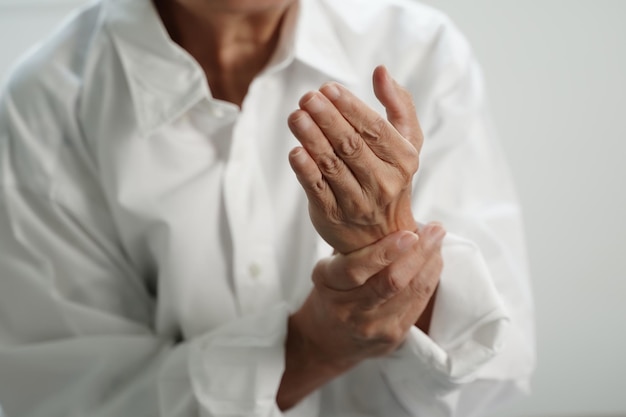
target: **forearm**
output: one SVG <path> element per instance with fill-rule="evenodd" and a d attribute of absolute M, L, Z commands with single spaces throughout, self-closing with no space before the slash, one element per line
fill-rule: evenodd
<path fill-rule="evenodd" d="M 283 411 L 290 409 L 306 397 L 324 385 L 350 368 L 349 363 L 343 366 L 331 365 L 327 358 L 321 356 L 309 338 L 305 336 L 301 329 L 303 321 L 302 313 L 295 313 L 289 317 L 287 338 L 285 344 L 285 368 L 276 399 L 278 407 Z"/>

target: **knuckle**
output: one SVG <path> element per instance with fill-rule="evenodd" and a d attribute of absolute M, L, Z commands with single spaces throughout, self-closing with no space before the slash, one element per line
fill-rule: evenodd
<path fill-rule="evenodd" d="M 406 336 L 408 329 L 403 328 L 400 323 L 400 320 L 395 317 L 390 317 L 383 320 L 377 320 L 371 321 L 367 320 L 359 322 L 353 329 L 353 336 L 360 345 L 368 346 L 370 350 L 375 351 L 374 356 L 383 355 L 389 353 L 395 349 L 402 343 Z"/>
<path fill-rule="evenodd" d="M 324 117 L 316 120 L 316 122 L 319 127 L 322 131 L 332 131 L 336 129 L 337 125 L 337 121 L 334 119 L 330 117 Z"/>
<path fill-rule="evenodd" d="M 400 344 L 404 340 L 406 331 L 400 327 L 396 325 L 392 326 L 388 326 L 383 336 L 382 342 L 387 345 L 392 349 Z"/>
<path fill-rule="evenodd" d="M 436 283 L 425 280 L 419 280 L 416 284 L 412 286 L 413 293 L 414 293 L 418 300 L 424 301 L 429 300 L 433 293 L 436 287 Z"/>
<path fill-rule="evenodd" d="M 381 335 L 380 336 L 380 331 L 376 323 L 370 321 L 366 321 L 361 323 L 356 327 L 355 331 L 357 338 L 366 341 L 374 341 L 379 339 Z"/>
<path fill-rule="evenodd" d="M 310 184 L 310 190 L 316 195 L 323 195 L 327 189 L 327 185 L 323 178 L 318 178 Z"/>
<path fill-rule="evenodd" d="M 320 169 L 326 176 L 335 177 L 341 173 L 342 169 L 342 162 L 336 155 L 332 154 L 326 154 L 319 157 L 318 165 Z"/>
<path fill-rule="evenodd" d="M 348 267 L 343 269 L 342 273 L 343 271 L 344 281 L 348 284 L 355 286 L 353 287 L 360 286 L 362 283 L 360 278 L 361 276 L 357 268 L 352 268 Z"/>
<path fill-rule="evenodd" d="M 358 195 L 344 195 L 343 200 L 344 215 L 343 218 L 344 221 L 362 226 L 370 226 L 380 224 L 382 215 L 380 208 L 380 204 L 377 200 L 373 201 L 370 201 L 371 198 L 366 196 L 356 194 Z"/>
<path fill-rule="evenodd" d="M 359 213 L 355 218 L 356 222 L 361 225 L 368 226 L 380 224 L 383 219 L 381 214 L 377 208 L 368 207 L 367 209 L 362 207 L 359 212 Z"/>
<path fill-rule="evenodd" d="M 376 142 L 380 140 L 383 136 L 387 128 L 387 122 L 381 117 L 377 117 L 372 123 L 363 127 L 362 135 L 367 141 L 372 142 Z"/>
<path fill-rule="evenodd" d="M 389 247 L 384 247 L 374 252 L 371 259 L 374 264 L 380 267 L 386 267 L 392 262 L 393 258 L 393 252 Z"/>
<path fill-rule="evenodd" d="M 384 280 L 385 284 L 386 295 L 390 296 L 398 292 L 402 289 L 402 284 L 403 280 L 401 274 L 392 266 L 388 270 Z"/>
<path fill-rule="evenodd" d="M 398 181 L 385 181 L 379 185 L 377 202 L 381 206 L 386 206 L 390 203 L 395 200 L 400 193 L 405 187 L 405 185 L 397 182 Z"/>
<path fill-rule="evenodd" d="M 323 285 L 325 282 L 325 278 L 328 268 L 328 262 L 325 258 L 316 263 L 313 269 L 311 277 L 313 282 L 316 286 Z"/>
<path fill-rule="evenodd" d="M 399 325 L 399 320 L 387 318 L 383 323 L 368 323 L 361 326 L 357 337 L 369 345 L 374 346 L 379 355 L 386 354 L 394 350 L 397 346 L 401 344 L 404 339 L 407 331 Z"/>
<path fill-rule="evenodd" d="M 402 287 L 402 277 L 397 273 L 392 271 L 393 268 L 388 268 L 388 270 L 377 278 L 373 283 L 372 289 L 375 294 L 381 301 L 385 301 L 401 291 Z"/>
<path fill-rule="evenodd" d="M 417 171 L 419 164 L 419 159 L 420 155 L 418 150 L 413 146 L 412 145 L 408 147 L 407 152 L 406 158 L 407 162 L 407 167 L 411 174 L 413 174 Z"/>
<path fill-rule="evenodd" d="M 362 153 L 364 144 L 362 139 L 360 135 L 355 132 L 351 132 L 344 137 L 344 140 L 341 141 L 338 146 L 338 150 L 341 155 L 348 157 L 358 157 Z"/>
<path fill-rule="evenodd" d="M 415 174 L 419 168 L 419 153 L 414 146 L 410 145 L 411 146 L 407 146 L 404 154 L 402 158 L 402 162 L 398 164 L 398 170 L 400 173 L 402 179 L 405 183 L 410 182 Z"/>

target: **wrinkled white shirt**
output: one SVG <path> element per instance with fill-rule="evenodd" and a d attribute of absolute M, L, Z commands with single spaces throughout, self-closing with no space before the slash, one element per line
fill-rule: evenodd
<path fill-rule="evenodd" d="M 502 155 L 489 124 L 481 75 L 466 41 L 443 15 L 425 6 L 398 0 L 303 0 L 297 13 L 287 18 L 275 56 L 250 87 L 242 108 L 212 98 L 202 68 L 169 38 L 149 0 L 101 0 L 82 9 L 15 67 L 0 99 L 0 400 L 7 417 L 220 416 L 281 416 L 274 401 L 284 367 L 284 345 L 288 314 L 297 309 L 311 288 L 310 273 L 316 260 L 331 253 L 310 224 L 306 198 L 289 166 L 286 154 L 297 143 L 285 123 L 301 95 L 329 80 L 339 81 L 381 111 L 372 91 L 371 74 L 376 65 L 385 64 L 396 79 L 413 93 L 426 138 L 413 193 L 416 220 L 442 222 L 450 233 L 443 244 L 444 265 L 429 336 L 414 327 L 401 348 L 389 356 L 368 360 L 315 392 L 286 414 L 293 416 L 416 416 L 435 417 L 476 415 L 510 395 L 525 390 L 534 362 L 531 298 L 524 256 L 519 209 Z"/>

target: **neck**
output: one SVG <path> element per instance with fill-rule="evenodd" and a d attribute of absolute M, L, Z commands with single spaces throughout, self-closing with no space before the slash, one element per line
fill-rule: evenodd
<path fill-rule="evenodd" d="M 158 11 L 172 39 L 191 54 L 196 59 L 203 69 L 214 97 L 241 105 L 250 84 L 254 78 L 267 64 L 278 43 L 282 21 L 288 10 L 296 5 L 296 1 L 292 0 L 274 1 L 272 5 L 264 7 L 260 5 L 244 7 L 229 6 L 227 0 L 208 1 L 204 0 L 154 0 Z"/>

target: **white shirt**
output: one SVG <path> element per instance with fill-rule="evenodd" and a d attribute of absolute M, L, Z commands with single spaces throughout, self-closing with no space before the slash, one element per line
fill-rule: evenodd
<path fill-rule="evenodd" d="M 524 256 L 519 210 L 502 156 L 489 123 L 480 73 L 467 43 L 444 15 L 411 1 L 302 0 L 298 13 L 287 20 L 275 57 L 251 85 L 242 108 L 212 98 L 201 68 L 187 53 L 170 40 L 149 0 L 105 0 L 86 6 L 14 69 L 0 101 L 0 401 L 8 417 L 55 416 L 281 416 L 274 402 L 283 370 L 287 318 L 309 293 L 311 267 L 331 250 L 318 238 L 308 218 L 306 198 L 288 164 L 287 153 L 296 143 L 285 122 L 302 94 L 330 80 L 341 82 L 377 109 L 381 109 L 372 92 L 371 73 L 376 64 L 385 64 L 393 75 L 413 93 L 426 139 L 414 188 L 415 217 L 420 221 L 441 221 L 450 233 L 443 244 L 444 267 L 429 336 L 413 327 L 403 346 L 391 356 L 369 360 L 320 389 L 287 413 L 292 416 L 471 416 L 525 388 L 534 363 L 531 298 Z"/>

